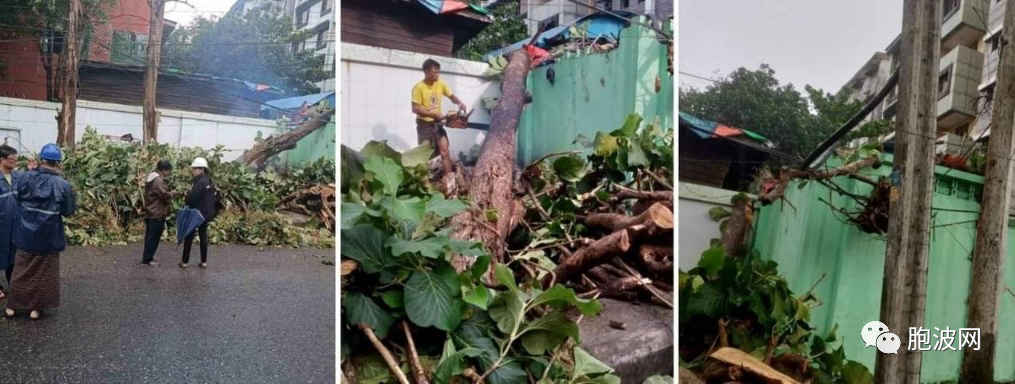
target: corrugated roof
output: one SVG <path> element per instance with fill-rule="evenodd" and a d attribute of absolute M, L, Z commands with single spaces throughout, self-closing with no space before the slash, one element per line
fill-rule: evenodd
<path fill-rule="evenodd" d="M 593 37 L 604 37 L 609 36 L 615 39 L 619 39 L 620 31 L 629 25 L 628 21 L 607 13 L 597 12 L 573 21 L 567 24 L 555 27 L 543 32 L 540 36 L 535 45 L 544 49 L 548 48 L 552 41 L 559 40 L 565 40 L 569 38 L 571 26 L 583 24 L 588 36 Z M 531 40 L 530 36 L 513 44 L 500 49 L 489 52 L 484 56 L 484 60 L 505 55 L 520 49 Z M 623 11 L 612 11 L 613 13 L 630 19 L 638 15 L 634 13 Z"/>
<path fill-rule="evenodd" d="M 331 92 L 327 92 L 315 94 L 300 96 L 286 98 L 269 101 L 265 103 L 266 105 L 261 107 L 262 111 L 273 107 L 275 108 L 287 110 L 301 108 L 304 102 L 310 107 L 319 103 L 323 100 L 327 100 L 331 106 L 335 106 L 335 92 Z"/>

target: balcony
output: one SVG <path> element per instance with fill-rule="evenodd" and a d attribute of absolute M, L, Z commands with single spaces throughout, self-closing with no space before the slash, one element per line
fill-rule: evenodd
<path fill-rule="evenodd" d="M 937 107 L 938 127 L 938 132 L 953 132 L 957 129 L 964 130 L 977 114 L 977 99 L 980 95 L 978 88 L 981 79 L 984 57 L 983 53 L 964 46 L 958 46 L 942 57 L 939 63 L 939 75 L 937 91 L 938 101 Z"/>
<path fill-rule="evenodd" d="M 986 33 L 990 0 L 944 0 L 942 9 L 941 46 L 942 55 L 958 46 L 975 47 Z"/>

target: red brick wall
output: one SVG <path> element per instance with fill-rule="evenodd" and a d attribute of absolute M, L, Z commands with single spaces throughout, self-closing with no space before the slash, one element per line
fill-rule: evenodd
<path fill-rule="evenodd" d="M 128 31 L 147 36 L 149 28 L 150 8 L 148 0 L 118 0 L 117 4 L 110 5 L 106 12 L 108 16 L 108 22 L 100 28 L 96 28 L 96 41 L 90 46 L 88 59 L 97 61 L 110 62 L 110 53 L 107 47 L 112 47 L 112 31 Z"/>
<path fill-rule="evenodd" d="M 46 80 L 45 73 L 38 50 L 38 37 L 30 33 L 32 30 L 15 31 L 10 29 L 0 29 L 0 62 L 6 66 L 0 78 L 0 96 L 22 98 L 42 101 L 46 100 Z M 148 22 L 150 15 L 150 8 L 147 0 L 118 0 L 116 4 L 110 5 L 106 10 L 109 19 L 104 23 L 95 27 L 95 35 L 89 47 L 87 56 L 81 59 L 110 62 L 110 53 L 107 47 L 112 47 L 112 30 L 128 31 L 144 35 L 148 35 Z M 58 62 L 58 56 L 54 62 Z"/>

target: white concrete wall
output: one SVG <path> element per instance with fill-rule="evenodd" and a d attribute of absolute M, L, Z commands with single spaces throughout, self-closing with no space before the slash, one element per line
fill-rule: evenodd
<path fill-rule="evenodd" d="M 739 192 L 721 189 L 689 183 L 680 182 L 678 196 L 679 202 L 678 217 L 679 221 L 678 226 L 679 239 L 678 243 L 678 266 L 680 270 L 686 271 L 696 267 L 702 253 L 711 247 L 710 241 L 721 237 L 718 223 L 710 218 L 708 211 L 714 207 L 720 206 L 728 210 L 731 208 L 730 199 Z"/>
<path fill-rule="evenodd" d="M 254 145 L 258 132 L 264 137 L 278 133 L 275 121 L 268 120 L 169 110 L 161 110 L 161 119 L 157 141 L 177 147 L 200 147 L 210 149 L 221 144 L 227 149 L 223 159 L 227 161 L 237 158 Z M 4 139 L 21 152 L 35 153 L 46 143 L 54 142 L 57 134 L 56 111 L 60 105 L 56 103 L 0 97 L 0 144 Z M 139 141 L 143 136 L 143 115 L 141 107 L 78 100 L 76 120 L 76 140 L 80 140 L 88 126 L 95 128 L 100 134 L 121 136 L 129 133 Z"/>
<path fill-rule="evenodd" d="M 488 124 L 490 115 L 481 105 L 482 97 L 500 97 L 499 83 L 493 82 L 482 76 L 489 64 L 442 57 L 436 57 L 410 52 L 342 43 L 341 48 L 340 67 L 342 84 L 339 99 L 341 103 L 341 138 L 340 143 L 358 151 L 371 140 L 387 140 L 389 145 L 397 150 L 403 151 L 417 146 L 417 136 L 415 126 L 415 117 L 411 109 L 411 91 L 413 86 L 423 78 L 422 63 L 430 57 L 441 63 L 441 78 L 468 107 L 476 110 L 470 118 L 471 122 Z M 453 158 L 457 159 L 458 152 L 467 152 L 473 145 L 482 143 L 485 131 L 473 129 L 447 129 Z M 456 108 L 446 97 L 443 104 L 445 112 Z"/>

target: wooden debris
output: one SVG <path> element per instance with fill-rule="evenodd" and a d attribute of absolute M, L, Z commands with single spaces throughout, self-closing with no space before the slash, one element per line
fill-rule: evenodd
<path fill-rule="evenodd" d="M 799 384 L 799 382 L 767 365 L 761 361 L 747 353 L 738 349 L 729 347 L 724 347 L 715 352 L 710 355 L 711 358 L 723 363 L 730 368 L 734 368 L 739 367 L 747 373 L 754 375 L 767 382 L 771 382 L 785 384 Z"/>
<path fill-rule="evenodd" d="M 330 230 L 334 230 L 336 221 L 335 208 L 336 203 L 335 198 L 336 186 L 333 184 L 316 186 L 306 189 L 297 191 L 281 199 L 277 210 L 297 213 L 319 218 L 324 225 Z"/>

